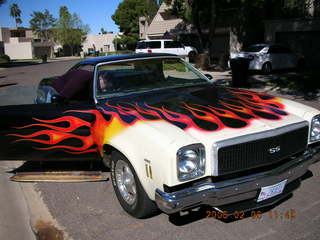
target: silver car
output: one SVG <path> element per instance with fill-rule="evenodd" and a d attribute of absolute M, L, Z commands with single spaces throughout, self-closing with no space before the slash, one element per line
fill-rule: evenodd
<path fill-rule="evenodd" d="M 264 74 L 268 74 L 272 72 L 272 70 L 285 69 L 296 68 L 301 69 L 305 67 L 305 61 L 304 57 L 300 54 L 295 53 L 285 46 L 273 44 L 254 44 L 256 45 L 251 45 L 242 49 L 242 51 L 238 53 L 231 53 L 230 58 L 235 58 L 239 57 L 250 58 L 251 60 L 249 66 L 249 70 L 261 70 Z"/>

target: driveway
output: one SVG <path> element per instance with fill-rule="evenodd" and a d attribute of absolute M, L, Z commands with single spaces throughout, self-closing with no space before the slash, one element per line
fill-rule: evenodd
<path fill-rule="evenodd" d="M 303 181 L 302 186 L 294 192 L 293 196 L 256 218 L 249 216 L 240 220 L 225 222 L 212 217 L 206 218 L 213 209 L 205 208 L 188 214 L 184 216 L 171 216 L 161 213 L 149 219 L 140 220 L 134 219 L 126 214 L 121 208 L 114 194 L 110 181 L 83 183 L 37 183 L 32 185 L 40 193 L 49 211 L 63 229 L 68 233 L 70 238 L 87 240 L 94 239 L 187 239 L 237 239 L 241 240 L 298 239 L 316 240 L 320 238 L 320 162 L 310 168 L 314 176 Z M 0 84 L 8 84 L 17 83 L 17 85 L 0 87 L 0 105 L 19 103 L 31 103 L 35 92 L 35 86 L 42 77 L 61 74 L 77 61 L 67 61 L 14 68 L 0 71 Z M 319 101 L 306 101 L 305 103 L 320 109 Z M 9 204 L 3 203 L 0 208 L 8 208 Z M 0 188 L 7 181 L 2 179 Z M 109 177 L 109 172 L 105 171 L 106 176 Z M 291 215 L 285 213 L 296 213 Z M 302 98 L 297 100 L 304 101 Z"/>

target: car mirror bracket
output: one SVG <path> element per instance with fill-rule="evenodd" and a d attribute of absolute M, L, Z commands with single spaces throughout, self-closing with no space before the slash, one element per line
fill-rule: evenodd
<path fill-rule="evenodd" d="M 56 105 L 63 106 L 63 105 L 67 105 L 68 102 L 66 98 L 63 96 L 56 94 L 54 95 L 52 95 L 51 98 L 51 103 L 52 103 Z"/>

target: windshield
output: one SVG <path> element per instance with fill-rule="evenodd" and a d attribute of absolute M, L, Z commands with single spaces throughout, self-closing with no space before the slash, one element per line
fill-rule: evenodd
<path fill-rule="evenodd" d="M 244 52 L 259 52 L 266 46 L 262 45 L 252 45 L 250 46 L 245 47 L 241 50 Z"/>
<path fill-rule="evenodd" d="M 198 71 L 189 64 L 177 58 L 163 58 L 159 59 L 153 59 L 133 60 L 101 65 L 97 67 L 96 82 L 96 98 L 108 96 L 117 96 L 144 91 L 148 91 L 160 89 L 183 87 L 209 83 L 208 79 L 205 77 Z"/>

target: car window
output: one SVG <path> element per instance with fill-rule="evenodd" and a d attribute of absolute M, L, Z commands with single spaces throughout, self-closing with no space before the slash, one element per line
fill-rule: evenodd
<path fill-rule="evenodd" d="M 94 72 L 94 65 L 88 64 L 78 64 L 74 66 L 68 71 L 75 70 L 83 70 L 87 71 Z"/>
<path fill-rule="evenodd" d="M 181 43 L 177 41 L 164 41 L 164 48 L 181 48 L 183 47 Z"/>
<path fill-rule="evenodd" d="M 276 54 L 280 53 L 280 50 L 278 46 L 270 46 L 268 52 L 269 53 Z"/>
<path fill-rule="evenodd" d="M 146 49 L 147 47 L 146 48 L 146 43 L 144 42 L 138 42 L 136 48 L 137 49 Z"/>
<path fill-rule="evenodd" d="M 153 49 L 160 48 L 161 48 L 161 42 L 159 41 L 149 41 L 151 42 L 146 42 L 147 48 Z"/>
<path fill-rule="evenodd" d="M 100 65 L 97 69 L 96 80 L 96 95 L 99 99 L 107 94 L 110 96 L 117 95 L 123 95 L 134 92 L 149 91 L 157 89 L 161 89 L 181 87 L 200 84 L 207 84 L 209 83 L 205 77 L 190 65 L 186 63 L 178 58 L 170 58 L 166 59 L 131 60 L 126 62 L 111 64 Z"/>
<path fill-rule="evenodd" d="M 89 71 L 84 69 L 79 68 L 82 67 L 88 67 L 92 65 L 80 65 L 80 67 L 69 71 L 63 75 L 57 78 L 52 82 L 52 86 L 55 90 L 55 91 L 69 100 L 74 101 L 82 101 L 89 100 L 92 96 L 92 89 L 93 71 Z"/>

